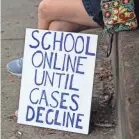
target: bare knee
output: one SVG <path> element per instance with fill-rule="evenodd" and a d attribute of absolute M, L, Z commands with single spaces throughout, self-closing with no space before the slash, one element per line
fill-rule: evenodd
<path fill-rule="evenodd" d="M 46 18 L 47 14 L 50 13 L 50 7 L 49 7 L 51 0 L 44 0 L 42 1 L 41 1 L 38 7 L 38 14 L 42 17 Z M 48 18 L 48 17 L 47 16 L 47 18 Z"/>
<path fill-rule="evenodd" d="M 48 9 L 46 8 L 50 8 L 48 6 L 51 1 L 52 0 L 45 0 L 41 1 L 38 7 L 39 12 L 40 11 L 44 11 Z"/>

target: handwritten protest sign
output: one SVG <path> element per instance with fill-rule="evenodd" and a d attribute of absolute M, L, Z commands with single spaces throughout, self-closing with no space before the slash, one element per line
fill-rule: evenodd
<path fill-rule="evenodd" d="M 92 94 L 95 63 L 97 43 L 97 35 L 82 34 L 78 33 L 61 32 L 42 30 L 31 29 L 27 29 L 26 31 L 25 48 L 24 52 L 22 80 L 21 87 L 18 119 L 18 123 L 29 125 L 61 130 L 80 133 L 87 134 L 89 129 L 90 114 Z"/>

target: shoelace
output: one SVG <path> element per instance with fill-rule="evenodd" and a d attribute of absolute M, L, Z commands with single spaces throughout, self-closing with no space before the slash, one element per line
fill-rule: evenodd
<path fill-rule="evenodd" d="M 22 65 L 23 65 L 23 58 L 20 58 L 19 60 L 19 64 Z"/>
<path fill-rule="evenodd" d="M 18 60 L 19 60 L 17 65 L 19 65 L 17 66 L 21 68 L 23 65 L 23 58 L 19 58 Z"/>

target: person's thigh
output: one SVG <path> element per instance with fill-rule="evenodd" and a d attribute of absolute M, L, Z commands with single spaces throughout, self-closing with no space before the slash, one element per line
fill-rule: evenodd
<path fill-rule="evenodd" d="M 70 22 L 74 23 L 88 26 L 92 26 L 96 25 L 97 27 L 97 23 L 92 20 L 92 19 L 87 13 L 82 2 L 82 0 L 44 0 L 40 3 L 39 7 L 39 11 L 44 14 L 43 17 L 44 17 L 49 21 L 53 21 L 57 20 Z"/>

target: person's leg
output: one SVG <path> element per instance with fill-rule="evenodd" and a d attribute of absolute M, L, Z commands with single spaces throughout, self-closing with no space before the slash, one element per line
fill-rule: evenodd
<path fill-rule="evenodd" d="M 60 31 L 75 32 L 76 32 L 83 30 L 91 28 L 87 26 L 86 26 L 73 23 L 61 21 L 52 21 L 49 26 L 49 30 Z M 23 75 L 22 74 L 22 68 L 23 58 L 19 58 L 19 59 L 14 60 L 8 63 L 7 66 L 8 71 L 14 75 L 19 76 Z"/>
<path fill-rule="evenodd" d="M 78 32 L 84 30 L 89 29 L 92 27 L 77 24 L 69 22 L 63 21 L 52 21 L 49 26 L 49 30 L 58 31 L 65 31 L 69 32 L 67 31 L 72 32 Z"/>
<path fill-rule="evenodd" d="M 72 23 L 77 24 L 93 27 L 98 27 L 98 24 L 92 20 L 92 19 L 87 13 L 83 5 L 82 0 L 72 0 L 68 1 L 68 0 L 65 2 L 65 0 L 43 0 L 40 4 L 38 8 L 38 27 L 39 29 L 43 29 L 48 30 L 50 25 L 52 21 L 63 21 Z"/>
<path fill-rule="evenodd" d="M 40 4 L 38 8 L 38 28 L 40 29 L 62 31 L 70 31 L 68 32 L 78 31 L 82 29 L 88 28 L 88 26 L 91 27 L 98 27 L 98 24 L 92 20 L 91 16 L 90 18 L 85 9 L 83 5 L 82 0 L 72 0 L 68 1 L 68 0 L 65 2 L 65 0 L 43 0 Z M 22 65 L 20 64 L 22 59 L 18 59 L 8 63 L 7 68 L 8 66 L 8 72 L 9 70 L 12 74 L 20 76 L 22 75 Z M 21 70 L 16 69 L 19 67 L 20 69 Z M 14 67 L 16 66 L 17 68 Z M 19 72 L 20 71 L 20 74 Z"/>
<path fill-rule="evenodd" d="M 68 1 L 68 0 L 65 2 L 65 0 L 43 0 L 40 4 L 38 10 L 38 29 L 52 30 L 61 31 L 72 31 L 70 32 L 77 31 L 82 29 L 86 29 L 86 26 L 88 29 L 88 26 L 93 27 L 98 27 L 98 24 L 91 19 L 88 15 L 84 8 L 82 1 L 83 0 L 72 0 Z M 18 117 L 18 109 L 15 113 L 15 116 Z M 22 67 L 21 69 L 21 74 L 18 74 L 18 76 L 22 75 Z M 19 60 L 17 60 L 16 63 L 18 63 L 17 65 L 19 64 Z M 16 74 L 15 75 L 17 74 L 12 71 L 9 72 Z M 8 69 L 10 69 L 9 66 Z M 23 59 L 22 60 L 23 62 Z M 11 63 L 12 65 L 12 62 Z"/>

